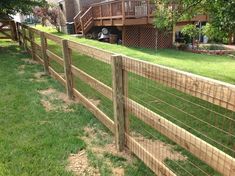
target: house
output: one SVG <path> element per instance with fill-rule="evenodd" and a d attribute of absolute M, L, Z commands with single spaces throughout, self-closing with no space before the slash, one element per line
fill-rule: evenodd
<path fill-rule="evenodd" d="M 86 11 L 82 11 L 75 16 L 74 20 L 76 33 L 79 33 L 85 35 L 89 34 L 93 38 L 100 38 L 99 32 L 104 28 L 109 31 L 110 34 L 116 35 L 118 39 L 123 45 L 128 46 L 134 47 L 153 48 L 168 48 L 172 46 L 172 33 L 166 33 L 158 30 L 154 28 L 153 24 L 155 5 L 148 0 L 110 0 L 91 4 Z"/>
<path fill-rule="evenodd" d="M 173 43 L 176 39 L 175 35 L 182 26 L 184 24 L 191 22 L 190 20 L 180 24 L 177 24 L 172 32 L 166 32 L 156 29 L 153 25 L 155 5 L 151 0 L 59 0 L 59 5 L 64 17 L 64 22 L 63 24 L 64 28 L 67 28 L 66 24 L 74 21 L 75 33 L 92 38 L 96 39 L 105 40 L 105 37 L 109 37 L 113 44 L 114 43 L 119 42 L 126 46 L 134 47 L 153 48 L 171 48 Z M 104 31 L 107 33 L 104 36 Z"/>

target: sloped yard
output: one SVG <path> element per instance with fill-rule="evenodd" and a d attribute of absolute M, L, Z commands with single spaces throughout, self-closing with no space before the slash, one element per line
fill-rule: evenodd
<path fill-rule="evenodd" d="M 210 55 L 200 54 L 196 54 L 188 52 L 174 50 L 168 49 L 157 50 L 137 48 L 128 48 L 124 46 L 106 43 L 102 43 L 98 41 L 81 38 L 77 38 L 62 33 L 58 33 L 54 28 L 46 27 L 42 27 L 38 24 L 37 29 L 53 34 L 58 35 L 64 38 L 75 41 L 92 46 L 116 53 L 125 55 L 142 60 L 147 61 L 158 64 L 167 66 L 181 70 L 212 78 L 231 83 L 231 84 L 235 84 L 235 58 L 226 55 L 222 56 Z"/>
<path fill-rule="evenodd" d="M 43 74 L 42 66 L 30 60 L 30 56 L 24 53 L 17 45 L 17 43 L 12 43 L 8 41 L 1 41 L 0 44 L 0 139 L 0 176 L 41 175 L 51 176 L 62 175 L 123 175 L 153 175 L 151 171 L 144 166 L 144 164 L 129 154 L 118 153 L 113 150 L 114 146 L 113 139 L 110 134 L 92 114 L 90 113 L 77 102 L 67 100 L 62 86 L 51 78 Z"/>

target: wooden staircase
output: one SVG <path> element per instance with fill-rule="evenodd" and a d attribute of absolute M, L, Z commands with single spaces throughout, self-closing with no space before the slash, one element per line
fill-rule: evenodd
<path fill-rule="evenodd" d="M 82 13 L 82 11 L 80 11 L 74 18 L 75 32 L 76 34 L 80 34 L 83 35 L 83 33 L 81 25 L 81 20 L 80 20 Z"/>
<path fill-rule="evenodd" d="M 75 27 L 75 32 L 78 34 L 85 35 L 94 26 L 118 26 L 139 25 L 152 24 L 153 20 L 154 12 L 155 8 L 155 4 L 150 2 L 150 0 L 114 0 L 110 1 L 105 1 L 100 3 L 92 4 L 91 5 L 87 10 L 83 12 L 79 12 L 75 17 L 74 19 Z"/>
<path fill-rule="evenodd" d="M 84 12 L 86 13 L 82 13 L 81 11 L 76 15 L 74 19 L 75 29 L 76 34 L 80 34 L 84 36 L 93 26 L 94 25 L 92 9 L 94 7 L 91 7 Z"/>

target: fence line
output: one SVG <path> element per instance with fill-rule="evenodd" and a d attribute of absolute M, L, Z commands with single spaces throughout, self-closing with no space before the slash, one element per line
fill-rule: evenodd
<path fill-rule="evenodd" d="M 141 104 L 142 100 L 134 99 L 129 92 L 129 88 L 130 78 L 138 77 L 140 83 L 151 85 L 155 88 L 155 83 L 163 85 L 189 95 L 203 100 L 226 109 L 233 113 L 235 110 L 235 86 L 230 84 L 177 70 L 123 56 L 114 56 L 114 53 L 109 52 L 93 47 L 62 39 L 60 37 L 39 31 L 36 29 L 17 23 L 19 43 L 23 45 L 32 55 L 33 59 L 38 60 L 44 67 L 45 72 L 49 74 L 62 83 L 66 88 L 68 97 L 73 98 L 74 96 L 106 126 L 115 136 L 117 149 L 123 150 L 125 146 L 137 156 L 150 168 L 158 175 L 176 175 L 173 170 L 168 167 L 165 162 L 152 153 L 149 148 L 148 144 L 155 145 L 148 141 L 142 145 L 136 138 L 134 133 L 130 129 L 133 124 L 129 116 L 132 115 L 140 121 L 143 127 L 145 123 L 150 128 L 165 136 L 220 173 L 227 176 L 231 176 L 235 175 L 235 160 L 232 154 L 225 152 L 206 141 L 203 135 L 209 138 L 205 132 L 200 132 L 202 138 L 190 131 L 198 129 L 181 121 L 179 122 L 188 127 L 184 129 L 179 123 L 175 123 L 180 120 L 178 118 L 173 121 L 166 118 L 167 114 L 164 116 L 157 113 L 145 102 Z M 112 66 L 112 76 L 113 86 L 112 88 L 87 73 L 74 65 L 72 59 L 72 53 L 75 51 L 91 57 L 96 60 Z M 83 94 L 74 87 L 74 78 L 78 78 L 87 84 L 102 95 L 113 102 L 114 117 L 111 117 L 106 114 L 92 102 Z M 226 134 L 233 144 L 234 137 L 233 128 L 235 125 L 233 117 L 226 116 L 228 111 L 222 118 L 223 128 L 228 126 Z M 48 47 L 47 39 L 53 41 L 62 48 L 63 56 L 61 57 L 51 51 Z M 54 61 L 64 68 L 65 78 L 58 73 L 49 63 Z M 225 130 L 212 124 L 216 132 Z M 40 44 L 36 44 L 35 35 L 39 35 Z M 228 147 L 231 152 L 234 153 L 234 148 Z M 41 55 L 36 53 L 36 50 L 41 52 Z M 208 108 L 210 113 L 214 113 Z M 163 152 L 167 152 L 164 148 Z M 139 90 L 143 92 L 146 90 Z M 224 143 L 218 142 L 222 145 Z M 174 163 L 178 164 L 176 160 Z M 31 50 L 29 47 L 30 42 Z"/>

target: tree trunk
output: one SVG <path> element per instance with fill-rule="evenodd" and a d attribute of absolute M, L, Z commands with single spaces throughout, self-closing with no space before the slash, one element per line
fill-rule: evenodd
<path fill-rule="evenodd" d="M 232 35 L 233 37 L 232 33 L 229 33 L 228 38 L 228 44 L 231 45 L 232 43 Z"/>

